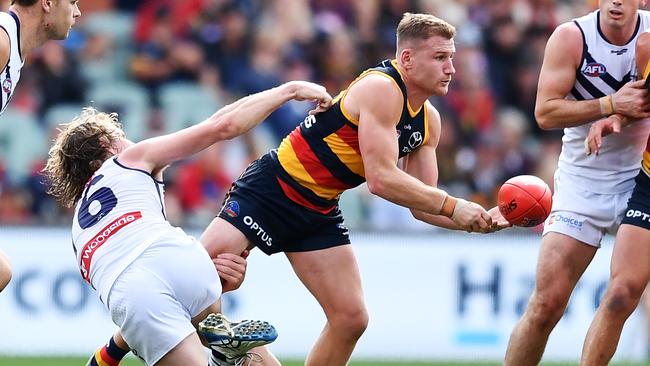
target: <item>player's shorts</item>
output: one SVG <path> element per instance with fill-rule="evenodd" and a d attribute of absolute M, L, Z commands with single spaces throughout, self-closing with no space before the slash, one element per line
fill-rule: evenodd
<path fill-rule="evenodd" d="M 549 232 L 555 232 L 564 234 L 594 247 L 600 247 L 602 238 L 606 233 L 614 235 L 620 225 L 631 191 L 615 194 L 602 194 L 591 192 L 584 187 L 580 187 L 573 183 L 568 176 L 557 171 L 554 178 L 554 192 L 551 213 L 545 222 L 543 235 Z"/>
<path fill-rule="evenodd" d="M 192 239 L 184 243 L 172 242 L 158 242 L 147 249 L 120 274 L 109 292 L 108 306 L 113 322 L 120 327 L 123 337 L 134 353 L 148 365 L 153 365 L 182 341 L 196 330 L 190 320 L 216 302 L 221 292 L 220 281 L 216 270 L 208 254 L 199 242 Z"/>
<path fill-rule="evenodd" d="M 622 221 L 623 224 L 629 224 L 650 230 L 650 179 L 644 171 L 640 171 L 635 180 L 636 184 L 634 188 Z"/>
<path fill-rule="evenodd" d="M 285 195 L 277 180 L 278 164 L 267 154 L 251 164 L 233 185 L 225 199 L 219 216 L 233 225 L 245 235 L 251 243 L 268 255 L 280 252 L 300 252 L 324 249 L 350 243 L 349 235 L 338 205 L 329 213 L 325 214 L 311 210 L 294 202 Z"/>

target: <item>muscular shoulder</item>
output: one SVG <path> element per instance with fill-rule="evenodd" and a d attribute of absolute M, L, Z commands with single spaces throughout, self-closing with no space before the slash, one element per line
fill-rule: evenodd
<path fill-rule="evenodd" d="M 547 54 L 555 54 L 565 59 L 569 57 L 577 63 L 581 60 L 583 48 L 583 34 L 579 27 L 573 22 L 567 22 L 558 26 L 548 40 L 546 51 Z"/>
<path fill-rule="evenodd" d="M 0 70 L 2 70 L 7 64 L 9 60 L 11 51 L 10 46 L 10 41 L 9 37 L 7 33 L 4 29 L 0 28 Z"/>
<path fill-rule="evenodd" d="M 354 115 L 359 115 L 365 111 L 370 111 L 374 114 L 388 118 L 394 119 L 395 115 L 398 118 L 403 107 L 403 96 L 399 87 L 393 79 L 388 75 L 377 72 L 371 72 L 358 80 L 350 87 L 345 98 L 344 104 L 346 109 Z"/>

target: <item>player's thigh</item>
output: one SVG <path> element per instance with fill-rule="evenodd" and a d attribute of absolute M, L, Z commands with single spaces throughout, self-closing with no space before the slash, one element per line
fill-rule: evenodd
<path fill-rule="evenodd" d="M 196 333 L 193 333 L 184 339 L 169 352 L 158 361 L 155 365 L 158 366 L 204 366 L 208 364 L 208 356 Z"/>
<path fill-rule="evenodd" d="M 214 258 L 218 255 L 224 253 L 230 253 L 240 255 L 250 244 L 249 240 L 246 237 L 238 228 L 222 218 L 216 217 L 209 225 L 203 233 L 200 240 L 208 252 L 211 258 Z"/>
<path fill-rule="evenodd" d="M 328 315 L 337 311 L 357 310 L 365 306 L 361 281 L 358 265 L 351 245 L 347 244 L 319 250 L 300 252 L 287 252 L 286 254 L 298 277 L 315 297 Z"/>
<path fill-rule="evenodd" d="M 622 224 L 617 235 L 611 261 L 611 277 L 620 279 L 635 287 L 640 294 L 646 286 L 650 277 L 650 230 L 645 228 L 628 224 Z"/>
<path fill-rule="evenodd" d="M 576 284 L 593 258 L 597 250 L 596 247 L 589 245 L 567 235 L 555 232 L 549 232 L 543 237 L 539 254 L 536 272 L 536 285 L 535 290 L 537 294 L 542 295 L 565 298 L 568 299 Z"/>

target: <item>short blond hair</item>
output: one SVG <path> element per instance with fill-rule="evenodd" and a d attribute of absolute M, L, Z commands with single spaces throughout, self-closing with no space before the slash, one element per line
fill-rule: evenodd
<path fill-rule="evenodd" d="M 452 39 L 456 34 L 456 30 L 454 26 L 441 19 L 430 14 L 414 13 L 410 13 L 406 12 L 403 16 L 397 27 L 397 43 L 398 47 L 403 42 L 410 40 L 424 40 L 434 36 L 441 36 L 448 39 Z"/>
<path fill-rule="evenodd" d="M 49 181 L 48 193 L 54 197 L 63 207 L 71 207 L 80 199 L 86 183 L 94 173 L 113 154 L 111 148 L 124 134 L 116 113 L 107 113 L 101 112 L 92 107 L 87 107 L 82 110 L 81 114 L 68 123 L 61 126 L 59 133 L 49 151 L 49 156 L 43 172 Z"/>

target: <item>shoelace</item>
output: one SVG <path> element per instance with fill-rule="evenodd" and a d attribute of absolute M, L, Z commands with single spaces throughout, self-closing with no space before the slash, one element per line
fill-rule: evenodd
<path fill-rule="evenodd" d="M 242 356 L 236 360 L 234 366 L 251 366 L 253 362 L 257 363 L 261 363 L 263 360 L 262 356 L 260 354 L 253 352 L 249 352 Z"/>

